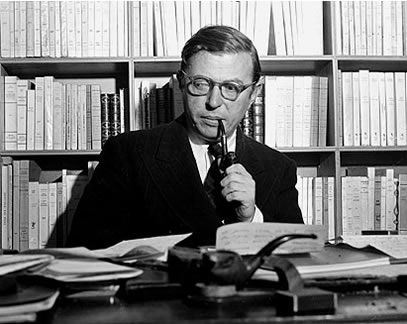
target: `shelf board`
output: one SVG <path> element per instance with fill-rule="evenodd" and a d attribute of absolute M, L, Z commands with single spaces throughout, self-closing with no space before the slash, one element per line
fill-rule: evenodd
<path fill-rule="evenodd" d="M 368 152 L 404 152 L 407 150 L 407 146 L 385 146 L 387 147 L 379 146 L 341 146 L 339 149 L 340 151 L 345 153 L 350 152 L 355 152 L 359 153 Z"/>
<path fill-rule="evenodd" d="M 303 75 L 301 74 L 313 75 L 317 74 L 327 66 L 332 64 L 333 60 L 333 56 L 267 56 L 265 57 L 260 57 L 262 72 L 269 74 L 269 73 L 285 75 Z"/>
<path fill-rule="evenodd" d="M 90 78 L 113 77 L 121 77 L 128 75 L 129 64 L 130 60 L 125 58 L 121 59 L 104 58 L 70 59 L 51 59 L 34 58 L 30 59 L 23 59 L 1 60 L 0 63 L 9 75 L 15 75 L 21 78 L 31 79 L 37 76 L 53 75 L 58 78 Z"/>
<path fill-rule="evenodd" d="M 333 56 L 264 56 L 260 58 L 262 70 L 264 73 L 287 74 L 297 75 L 300 74 L 315 74 L 324 69 L 327 65 L 332 64 Z M 177 57 L 140 57 L 134 59 L 135 77 L 145 77 L 169 75 L 176 72 L 180 67 L 181 58 Z"/>
<path fill-rule="evenodd" d="M 337 57 L 338 61 L 338 68 L 344 72 L 351 71 L 356 71 L 365 69 L 373 71 L 383 72 L 390 71 L 396 71 L 407 72 L 407 56 L 340 56 Z"/>
<path fill-rule="evenodd" d="M 279 151 L 285 153 L 330 153 L 335 152 L 337 148 L 334 146 L 328 146 L 326 147 L 283 147 L 275 148 Z"/>
<path fill-rule="evenodd" d="M 100 150 L 30 150 L 28 151 L 0 151 L 0 156 L 21 157 L 22 157 L 55 156 L 96 156 L 100 154 Z"/>
<path fill-rule="evenodd" d="M 345 150 L 347 151 L 340 150 L 340 160 L 341 166 L 358 166 L 362 165 L 369 166 L 383 165 L 388 166 L 407 166 L 407 161 L 406 148 L 394 148 L 390 149 L 382 149 L 378 150 L 373 149 L 357 150 Z"/>

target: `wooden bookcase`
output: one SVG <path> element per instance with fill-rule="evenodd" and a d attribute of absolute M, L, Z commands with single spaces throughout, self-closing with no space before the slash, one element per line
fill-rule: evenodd
<path fill-rule="evenodd" d="M 407 157 L 405 153 L 405 147 L 344 147 L 340 140 L 341 122 L 338 87 L 338 71 L 357 71 L 361 69 L 366 69 L 378 71 L 407 71 L 406 57 L 354 56 L 344 56 L 336 55 L 335 43 L 335 2 L 323 2 L 324 46 L 324 55 L 318 56 L 273 56 L 261 57 L 262 70 L 264 74 L 283 75 L 315 75 L 328 77 L 328 118 L 327 147 L 285 148 L 279 149 L 297 162 L 299 167 L 313 167 L 319 176 L 330 176 L 335 177 L 335 232 L 337 236 L 341 234 L 342 222 L 342 203 L 341 178 L 346 168 L 353 166 L 382 166 L 407 165 Z M 122 58 L 22 58 L 8 59 L 0 58 L 1 76 L 10 75 L 15 75 L 21 78 L 31 79 L 37 76 L 52 75 L 56 78 L 67 79 L 113 79 L 117 90 L 121 88 L 128 88 L 130 99 L 130 115 L 135 110 L 135 83 L 134 78 L 144 78 L 159 76 L 168 76 L 177 71 L 180 63 L 180 57 L 133 57 L 132 14 L 133 2 L 128 2 L 129 42 L 129 56 Z M 96 160 L 100 151 L 0 151 L 0 156 L 9 156 L 16 160 L 33 159 L 47 166 L 66 168 L 72 166 L 86 168 L 87 160 Z M 4 96 L 4 89 L 1 95 Z"/>

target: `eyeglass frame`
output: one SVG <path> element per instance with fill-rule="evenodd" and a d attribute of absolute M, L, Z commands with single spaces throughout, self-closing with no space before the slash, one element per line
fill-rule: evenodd
<path fill-rule="evenodd" d="M 187 78 L 191 81 L 185 85 L 188 93 L 192 96 L 200 97 L 201 96 L 205 96 L 212 91 L 215 86 L 218 86 L 219 89 L 222 97 L 223 98 L 230 101 L 236 101 L 243 91 L 244 91 L 248 88 L 255 85 L 258 81 L 259 80 L 251 82 L 253 83 L 248 84 L 244 84 L 242 85 L 238 83 L 232 81 L 228 81 L 218 82 L 208 77 L 200 75 L 195 76 L 191 76 L 189 75 L 184 71 L 179 69 L 178 74 L 180 77 L 181 73 Z M 192 84 L 194 80 L 199 78 L 203 79 L 209 82 L 209 89 L 207 93 L 205 94 L 193 94 L 188 88 L 190 84 Z M 227 83 L 235 85 L 239 91 L 234 100 L 225 97 L 222 91 L 222 85 L 225 84 L 229 84 Z"/>

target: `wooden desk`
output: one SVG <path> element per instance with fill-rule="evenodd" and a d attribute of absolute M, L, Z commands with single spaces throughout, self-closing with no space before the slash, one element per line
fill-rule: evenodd
<path fill-rule="evenodd" d="M 324 323 L 328 322 L 341 323 L 382 323 L 407 322 L 407 298 L 397 293 L 382 293 L 378 294 L 339 296 L 339 306 L 335 315 L 315 315 L 288 317 L 277 317 L 275 308 L 271 305 L 250 305 L 243 303 L 237 303 L 229 305 L 190 305 L 179 299 L 146 301 L 125 300 L 116 298 L 113 303 L 109 304 L 108 300 L 95 302 L 71 301 L 63 301 L 58 304 L 53 312 L 39 319 L 40 323 L 72 324 L 87 323 L 101 324 L 108 323 L 244 323 L 288 323 L 292 322 L 305 323 Z"/>

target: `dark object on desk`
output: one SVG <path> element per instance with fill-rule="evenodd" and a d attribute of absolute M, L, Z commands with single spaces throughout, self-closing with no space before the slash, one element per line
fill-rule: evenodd
<path fill-rule="evenodd" d="M 150 300 L 160 298 L 179 298 L 185 294 L 181 283 L 169 280 L 168 273 L 167 271 L 156 269 L 147 269 L 147 268 L 143 270 L 143 274 L 136 278 L 128 280 L 125 284 L 122 293 L 125 297 L 129 297 L 133 299 Z"/>
<path fill-rule="evenodd" d="M 265 258 L 269 256 L 275 249 L 284 243 L 294 239 L 304 238 L 317 239 L 316 235 L 310 234 L 291 234 L 280 236 L 270 242 L 265 246 L 255 255 L 245 262 L 239 254 L 232 251 L 223 250 L 215 251 L 209 251 L 202 253 L 196 249 L 191 249 L 175 247 L 170 249 L 168 255 L 168 260 L 170 275 L 183 281 L 188 283 L 201 282 L 205 284 L 230 285 L 240 286 L 250 279 L 254 272 L 265 262 Z"/>
<path fill-rule="evenodd" d="M 202 252 L 196 249 L 175 247 L 169 250 L 168 259 L 169 272 L 170 278 L 181 282 L 187 293 L 188 299 L 199 304 L 213 303 L 217 304 L 239 302 L 247 300 L 263 299 L 280 306 L 282 315 L 309 313 L 334 313 L 337 303 L 336 294 L 315 288 L 309 289 L 304 287 L 301 277 L 293 264 L 286 259 L 273 255 L 269 256 L 278 246 L 293 239 L 302 238 L 316 239 L 316 235 L 296 234 L 279 236 L 264 247 L 254 256 L 245 261 L 239 254 L 226 250 Z M 267 290 L 249 291 L 245 290 L 252 275 L 264 262 L 266 257 L 268 257 L 268 264 L 277 273 L 279 280 L 277 290 Z"/>
<path fill-rule="evenodd" d="M 337 298 L 337 294 L 317 288 L 307 288 L 305 289 L 301 289 L 294 291 L 278 291 L 275 296 L 275 303 L 277 311 L 277 314 L 282 316 L 295 314 L 295 315 L 318 314 L 334 314 L 338 304 Z"/>

